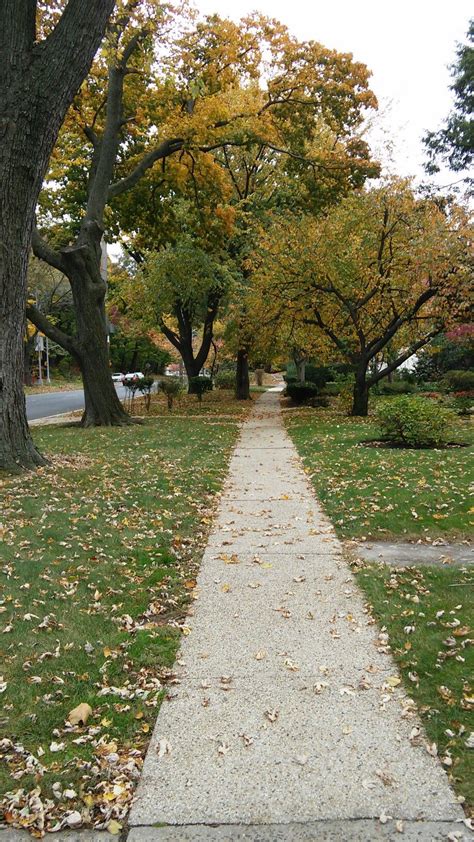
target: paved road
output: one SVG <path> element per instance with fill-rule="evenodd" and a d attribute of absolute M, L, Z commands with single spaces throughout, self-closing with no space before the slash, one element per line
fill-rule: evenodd
<path fill-rule="evenodd" d="M 72 391 L 52 392 L 26 396 L 27 414 L 28 420 L 35 420 L 82 409 L 84 406 L 84 395 L 83 390 L 76 390 Z M 125 396 L 125 389 L 121 386 L 116 386 L 117 394 L 122 400 Z"/>

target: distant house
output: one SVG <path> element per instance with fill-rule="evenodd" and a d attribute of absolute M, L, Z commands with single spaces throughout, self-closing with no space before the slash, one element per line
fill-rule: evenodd
<path fill-rule="evenodd" d="M 181 374 L 181 367 L 179 363 L 171 363 L 165 368 L 165 372 L 164 372 L 166 376 L 172 376 L 179 377 Z"/>

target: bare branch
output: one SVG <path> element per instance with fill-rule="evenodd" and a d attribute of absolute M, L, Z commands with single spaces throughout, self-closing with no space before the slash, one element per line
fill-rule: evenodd
<path fill-rule="evenodd" d="M 64 262 L 61 254 L 53 249 L 49 245 L 40 235 L 35 225 L 32 235 L 32 246 L 34 255 L 62 273 L 64 273 Z"/>

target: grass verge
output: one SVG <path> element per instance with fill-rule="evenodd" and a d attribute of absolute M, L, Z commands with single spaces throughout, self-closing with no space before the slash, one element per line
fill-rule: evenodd
<path fill-rule="evenodd" d="M 41 385 L 37 384 L 30 386 L 25 386 L 24 391 L 26 395 L 42 394 L 51 392 L 77 390 L 83 388 L 83 383 L 81 377 L 76 377 L 68 380 L 62 379 L 52 379 L 50 383 L 45 382 Z"/>
<path fill-rule="evenodd" d="M 204 394 L 201 403 L 196 396 L 183 393 L 174 399 L 172 411 L 168 410 L 166 397 L 162 392 L 152 393 L 150 407 L 146 411 L 144 399 L 140 397 L 135 398 L 132 405 L 126 408 L 134 415 L 142 415 L 150 417 L 167 417 L 172 418 L 181 417 L 212 418 L 218 415 L 221 418 L 238 419 L 244 419 L 252 407 L 252 401 L 236 401 L 231 390 L 215 389 Z"/>
<path fill-rule="evenodd" d="M 396 539 L 448 537 L 459 538 L 469 535 L 472 518 L 468 495 L 470 451 L 465 448 L 441 450 L 397 450 L 364 448 L 359 443 L 380 434 L 371 419 L 350 419 L 330 412 L 302 409 L 285 412 L 287 427 L 298 449 L 318 496 L 341 538 L 362 538 Z M 474 615 L 473 570 L 429 567 L 395 570 L 379 565 L 361 565 L 355 572 L 381 627 L 388 631 L 391 647 L 407 691 L 417 706 L 433 751 L 438 753 L 456 791 L 465 801 L 466 810 L 472 814 L 474 807 L 474 754 L 470 732 L 474 703 L 472 681 L 474 663 L 472 654 Z M 460 437 L 472 440 L 472 432 L 468 425 L 460 425 Z"/>
<path fill-rule="evenodd" d="M 34 437 L 42 452 L 49 454 L 52 464 L 31 475 L 6 479 L 0 484 L 1 512 L 0 645 L 3 676 L 0 680 L 2 704 L 0 785 L 6 822 L 42 834 L 46 829 L 92 825 L 118 833 L 125 818 L 145 752 L 151 728 L 172 674 L 172 667 L 181 634 L 187 632 L 185 613 L 195 585 L 195 577 L 238 426 L 217 416 L 216 411 L 196 419 L 148 419 L 141 427 L 82 430 L 72 427 L 35 428 Z M 93 709 L 85 725 L 67 724 L 69 712 L 81 703 Z"/>
<path fill-rule="evenodd" d="M 318 496 L 341 538 L 372 538 L 387 539 L 432 538 L 442 535 L 447 538 L 463 538 L 472 534 L 473 510 L 469 495 L 469 484 L 472 478 L 472 450 L 467 448 L 416 450 L 367 448 L 361 445 L 361 441 L 377 437 L 381 433 L 371 419 L 353 419 L 320 410 L 301 409 L 285 412 L 287 428 L 303 460 L 306 472 L 310 476 Z M 473 442 L 473 432 L 469 422 L 461 422 L 457 432 L 463 440 Z"/>
<path fill-rule="evenodd" d="M 474 577 L 472 569 L 437 569 L 433 568 L 392 570 L 379 566 L 368 566 L 358 570 L 357 579 L 368 598 L 377 621 L 389 634 L 391 648 L 410 698 L 415 701 L 433 752 L 437 752 L 456 792 L 466 800 L 464 805 L 468 815 L 474 815 L 474 735 L 472 720 L 474 708 L 473 668 L 474 620 Z"/>

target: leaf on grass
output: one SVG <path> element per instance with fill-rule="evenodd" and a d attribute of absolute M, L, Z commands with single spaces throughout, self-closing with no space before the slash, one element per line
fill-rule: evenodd
<path fill-rule="evenodd" d="M 92 713 L 92 709 L 89 704 L 85 703 L 81 703 L 72 710 L 70 712 L 68 715 L 68 721 L 73 725 L 85 725 L 88 719 Z"/>

